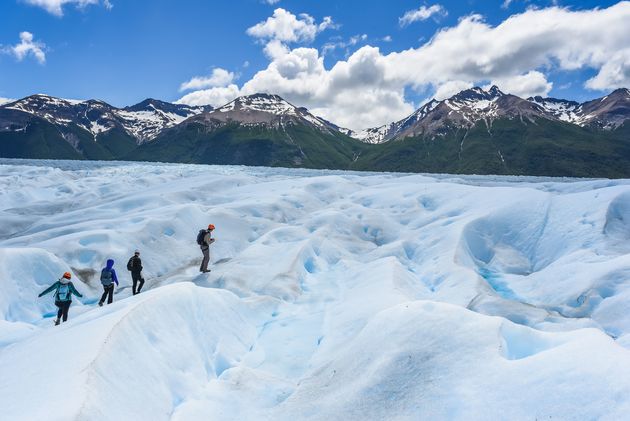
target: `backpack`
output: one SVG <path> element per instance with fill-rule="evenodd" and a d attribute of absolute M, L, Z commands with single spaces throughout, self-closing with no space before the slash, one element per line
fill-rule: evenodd
<path fill-rule="evenodd" d="M 207 231 L 203 229 L 201 230 L 200 230 L 197 236 L 197 240 L 196 240 L 198 245 L 202 246 L 209 245 L 205 242 L 204 238 L 207 233 Z"/>
<path fill-rule="evenodd" d="M 127 269 L 128 271 L 132 271 L 133 269 L 133 258 L 134 257 L 130 258 L 127 264 Z"/>
<path fill-rule="evenodd" d="M 69 301 L 70 295 L 70 288 L 69 284 L 59 284 L 61 285 L 57 288 L 57 292 L 56 295 L 57 301 Z"/>
<path fill-rule="evenodd" d="M 113 277 L 111 272 L 108 268 L 104 268 L 101 273 L 101 278 L 100 276 L 101 283 L 102 285 L 107 286 L 111 285 L 113 281 Z"/>

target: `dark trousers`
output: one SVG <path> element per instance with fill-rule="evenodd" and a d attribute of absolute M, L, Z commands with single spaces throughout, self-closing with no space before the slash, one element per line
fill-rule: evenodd
<path fill-rule="evenodd" d="M 132 289 L 133 295 L 135 295 L 140 292 L 142 287 L 143 287 L 145 280 L 141 277 L 141 273 L 139 271 L 138 273 L 132 272 L 132 280 L 133 284 L 132 285 Z"/>
<path fill-rule="evenodd" d="M 107 298 L 108 305 L 109 304 L 111 304 L 113 300 L 114 285 L 113 283 L 107 286 L 103 285 L 104 291 L 100 300 L 100 303 L 104 303 L 106 298 Z"/>
<path fill-rule="evenodd" d="M 71 304 L 71 301 L 56 301 L 55 304 L 58 308 L 57 317 L 57 319 L 63 319 L 64 322 L 67 321 L 68 316 L 68 312 Z"/>
<path fill-rule="evenodd" d="M 209 253 L 209 247 L 202 247 L 201 250 L 203 254 L 203 259 L 200 267 L 200 271 L 203 272 L 207 271 L 210 258 Z"/>

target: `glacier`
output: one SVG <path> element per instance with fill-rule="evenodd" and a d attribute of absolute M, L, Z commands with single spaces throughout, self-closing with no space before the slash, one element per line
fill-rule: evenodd
<path fill-rule="evenodd" d="M 263 420 L 371 420 L 464 419 L 469 420 L 626 419 L 630 407 L 630 180 L 585 179 L 378 173 L 251 167 L 105 162 L 0 160 L 0 405 L 3 419 Z M 73 301 L 68 322 L 53 326 L 55 310 L 51 296 L 36 297 L 66 271 L 72 272 L 74 284 L 84 297 Z M 114 258 L 121 283 L 110 306 L 96 306 L 101 289 L 97 274 L 107 258 Z M 198 229 L 215 224 L 210 274 L 198 272 L 201 254 L 195 240 Z M 139 248 L 147 282 L 142 293 L 132 297 L 126 261 Z"/>

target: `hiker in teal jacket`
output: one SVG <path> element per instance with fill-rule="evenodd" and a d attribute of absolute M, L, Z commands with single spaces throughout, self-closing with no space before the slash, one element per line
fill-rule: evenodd
<path fill-rule="evenodd" d="M 54 290 L 55 305 L 58 307 L 57 319 L 55 321 L 55 325 L 59 325 L 62 318 L 63 322 L 67 321 L 69 308 L 72 302 L 72 293 L 78 297 L 83 297 L 76 289 L 71 281 L 71 275 L 69 272 L 65 272 L 61 279 L 39 294 L 38 297 L 41 297 Z"/>

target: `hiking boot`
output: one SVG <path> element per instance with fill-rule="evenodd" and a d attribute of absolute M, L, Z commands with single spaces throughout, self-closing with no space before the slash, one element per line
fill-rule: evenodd
<path fill-rule="evenodd" d="M 56 326 L 60 324 L 60 319 L 56 319 L 54 323 L 55 325 Z"/>
<path fill-rule="evenodd" d="M 98 304 L 101 308 L 103 306 L 103 302 L 99 302 Z"/>

